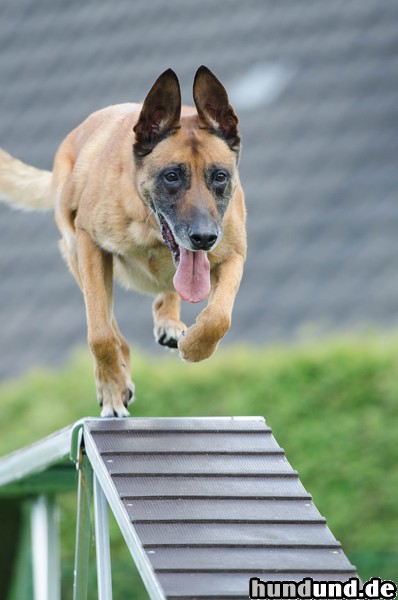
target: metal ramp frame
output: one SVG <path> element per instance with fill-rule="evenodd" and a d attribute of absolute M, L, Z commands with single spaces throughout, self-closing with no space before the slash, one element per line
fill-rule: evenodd
<path fill-rule="evenodd" d="M 60 600 L 59 549 L 54 494 L 76 488 L 75 462 L 78 473 L 77 520 L 74 583 L 74 600 L 86 600 L 91 532 L 91 507 L 93 503 L 99 600 L 112 600 L 111 561 L 108 527 L 108 504 L 114 515 L 151 599 L 160 600 L 205 599 L 247 599 L 251 576 L 271 581 L 300 581 L 305 577 L 326 581 L 346 581 L 357 574 L 314 505 L 262 417 L 165 418 L 85 419 L 34 444 L 0 460 L 0 496 L 36 497 L 31 506 L 31 517 L 34 600 Z"/>

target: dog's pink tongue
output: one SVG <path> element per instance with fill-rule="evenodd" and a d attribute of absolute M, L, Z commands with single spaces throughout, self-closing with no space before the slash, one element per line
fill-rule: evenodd
<path fill-rule="evenodd" d="M 181 298 L 185 301 L 195 303 L 206 299 L 210 292 L 210 264 L 205 251 L 199 251 L 193 252 L 179 245 L 180 255 L 180 260 L 173 281 L 175 289 Z"/>

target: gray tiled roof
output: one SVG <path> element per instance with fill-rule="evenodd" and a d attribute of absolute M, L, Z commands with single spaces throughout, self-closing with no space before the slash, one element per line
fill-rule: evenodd
<path fill-rule="evenodd" d="M 26 161 L 50 169 L 53 154 L 64 136 L 90 112 L 107 104 L 142 99 L 158 74 L 169 66 L 180 76 L 185 101 L 190 103 L 193 74 L 200 63 L 208 65 L 223 81 L 236 99 L 244 143 L 241 170 L 248 206 L 249 257 L 227 342 L 267 343 L 274 340 L 295 338 L 308 324 L 325 331 L 372 325 L 390 327 L 398 324 L 398 204 L 395 193 L 398 188 L 398 81 L 398 4 L 392 0 L 331 0 L 325 4 L 314 0 L 242 3 L 237 0 L 215 4 L 209 0 L 195 3 L 174 0 L 165 4 L 159 0 L 109 3 L 104 0 L 54 3 L 49 0 L 3 0 L 0 10 L 0 146 Z M 50 214 L 18 213 L 0 205 L 0 376 L 12 375 L 35 363 L 60 363 L 75 344 L 85 340 L 85 317 L 82 297 L 57 252 L 57 231 Z M 150 299 L 118 290 L 115 309 L 122 329 L 133 343 L 153 349 Z M 241 82 L 254 72 L 266 91 L 250 106 L 243 105 Z M 272 74 L 287 76 L 278 94 Z M 186 307 L 187 320 L 192 321 L 198 308 Z"/>

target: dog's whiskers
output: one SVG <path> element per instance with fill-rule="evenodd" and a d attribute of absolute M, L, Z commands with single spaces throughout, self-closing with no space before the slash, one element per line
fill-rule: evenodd
<path fill-rule="evenodd" d="M 146 219 L 143 225 L 144 227 L 149 228 L 149 222 L 152 214 L 155 214 L 151 212 L 149 211 L 148 210 L 148 214 Z"/>

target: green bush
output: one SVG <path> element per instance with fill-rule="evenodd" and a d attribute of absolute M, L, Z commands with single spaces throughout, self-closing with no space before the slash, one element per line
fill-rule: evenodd
<path fill-rule="evenodd" d="M 291 347 L 286 346 L 264 350 L 249 348 L 222 350 L 212 359 L 196 365 L 183 365 L 176 356 L 159 359 L 146 356 L 141 352 L 133 352 L 133 373 L 137 391 L 137 400 L 131 411 L 136 416 L 263 415 L 308 491 L 312 493 L 318 509 L 327 518 L 329 526 L 364 579 L 371 577 L 397 578 L 398 552 L 397 544 L 398 518 L 398 446 L 396 434 L 398 420 L 398 338 L 374 335 L 309 343 Z M 17 381 L 7 382 L 0 386 L 2 417 L 0 425 L 0 453 L 3 454 L 33 441 L 84 416 L 99 414 L 95 398 L 91 361 L 87 353 L 82 351 L 77 353 L 65 369 L 33 371 Z M 119 600 L 146 597 L 131 568 L 131 562 L 116 527 L 112 526 L 112 548 L 115 596 Z M 71 599 L 71 581 L 73 569 L 75 508 L 76 498 L 62 497 L 63 573 L 64 599 Z"/>

